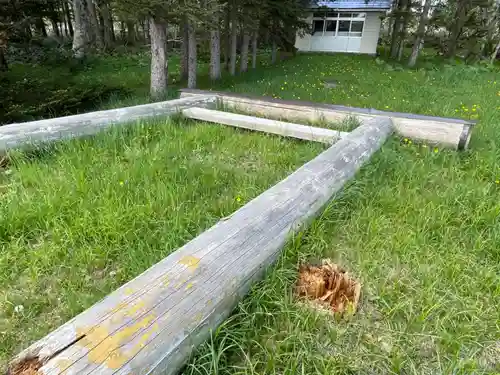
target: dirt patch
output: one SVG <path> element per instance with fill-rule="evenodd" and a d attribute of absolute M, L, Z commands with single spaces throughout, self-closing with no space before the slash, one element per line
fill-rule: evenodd
<path fill-rule="evenodd" d="M 342 268 L 328 259 L 322 261 L 321 265 L 302 265 L 299 269 L 299 277 L 296 287 L 296 292 L 299 297 L 309 300 L 314 306 L 328 309 L 335 313 L 355 313 L 358 305 L 361 289 L 361 284 L 353 278 L 349 276 L 347 271 Z"/>
<path fill-rule="evenodd" d="M 8 370 L 7 375 L 37 375 L 39 374 L 38 370 L 42 367 L 42 363 L 36 358 L 31 358 L 23 361 L 14 365 Z"/>

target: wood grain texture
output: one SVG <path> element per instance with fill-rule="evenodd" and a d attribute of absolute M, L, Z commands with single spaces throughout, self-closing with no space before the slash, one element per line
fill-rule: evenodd
<path fill-rule="evenodd" d="M 116 109 L 93 112 L 83 114 L 29 122 L 5 125 L 0 127 L 0 153 L 12 148 L 60 139 L 94 134 L 112 125 L 124 123 L 157 116 L 169 115 L 178 112 L 187 107 L 206 104 L 215 101 L 215 96 L 207 95 L 201 95 L 196 97 L 184 98 L 168 101 L 122 108 Z"/>
<path fill-rule="evenodd" d="M 252 97 L 239 94 L 198 90 L 182 90 L 181 97 L 186 97 L 200 95 L 205 95 L 209 93 L 217 95 L 219 101 L 226 107 L 257 116 L 263 116 L 274 119 L 302 122 L 316 122 L 320 121 L 339 122 L 348 116 L 355 116 L 361 120 L 365 120 L 378 117 L 390 117 L 393 121 L 396 133 L 403 137 L 456 149 L 466 149 L 469 143 L 474 122 L 461 119 L 436 117 L 396 112 L 389 112 L 366 108 L 359 108 L 335 105 L 295 101 L 288 101 L 264 97 Z"/>
<path fill-rule="evenodd" d="M 222 124 L 242 128 L 274 134 L 290 137 L 306 140 L 332 144 L 349 133 L 322 128 L 296 124 L 274 120 L 226 112 L 219 111 L 196 107 L 192 107 L 182 111 L 183 115 L 189 118 Z"/>
<path fill-rule="evenodd" d="M 12 364 L 36 356 L 44 365 L 38 372 L 45 375 L 68 374 L 128 374 L 175 374 L 185 362 L 194 349 L 208 337 L 210 330 L 218 326 L 230 313 L 240 299 L 246 294 L 252 283 L 261 278 L 265 269 L 273 264 L 290 235 L 306 225 L 381 146 L 392 132 L 393 126 L 389 118 L 378 118 L 366 122 L 311 161 L 280 182 L 161 261 L 96 304 L 28 348 L 16 357 Z"/>

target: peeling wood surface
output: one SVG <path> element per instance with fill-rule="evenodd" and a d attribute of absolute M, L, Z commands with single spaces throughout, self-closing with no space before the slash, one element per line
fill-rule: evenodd
<path fill-rule="evenodd" d="M 395 130 L 400 136 L 432 144 L 436 144 L 455 149 L 467 149 L 475 122 L 461 119 L 429 116 L 395 112 L 388 112 L 371 109 L 359 108 L 336 105 L 295 101 L 289 101 L 264 97 L 253 97 L 225 92 L 216 92 L 190 89 L 181 91 L 181 97 L 191 97 L 199 95 L 215 94 L 224 106 L 257 116 L 263 116 L 275 119 L 301 122 L 316 122 L 320 121 L 339 122 L 348 116 L 355 116 L 362 120 L 366 120 L 382 116 L 391 118 L 395 126 Z"/>
<path fill-rule="evenodd" d="M 0 153 L 12 148 L 54 140 L 94 134 L 114 124 L 125 123 L 151 117 L 169 115 L 177 112 L 187 107 L 206 104 L 215 101 L 215 96 L 211 95 L 202 95 L 195 97 L 187 98 L 109 110 L 93 112 L 83 114 L 29 122 L 12 124 L 0 126 Z"/>
<path fill-rule="evenodd" d="M 207 109 L 206 108 L 192 107 L 182 111 L 183 115 L 189 118 L 222 124 L 242 128 L 269 133 L 306 140 L 332 144 L 349 133 L 334 130 L 297 124 L 232 113 Z"/>
<path fill-rule="evenodd" d="M 303 226 L 322 209 L 357 171 L 382 145 L 392 132 L 392 124 L 389 118 L 378 118 L 366 122 L 282 181 L 257 197 L 225 220 L 221 221 L 146 271 L 21 353 L 13 360 L 12 364 L 36 356 L 43 364 L 39 372 L 46 375 L 67 374 L 140 374 L 175 374 L 185 362 L 194 349 L 208 337 L 210 330 L 216 328 L 230 313 L 237 303 L 246 293 L 253 282 L 261 278 L 264 270 L 275 261 L 289 236 Z"/>

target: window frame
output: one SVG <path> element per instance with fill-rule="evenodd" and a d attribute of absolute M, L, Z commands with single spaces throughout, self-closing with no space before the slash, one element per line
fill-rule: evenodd
<path fill-rule="evenodd" d="M 311 23 L 312 31 L 311 36 L 328 36 L 339 37 L 362 38 L 364 33 L 364 27 L 367 14 L 366 12 L 344 12 L 327 9 L 328 10 L 321 11 L 317 10 L 312 12 L 312 25 Z M 341 21 L 349 21 L 349 31 L 343 31 L 348 35 L 339 35 L 339 26 Z M 358 22 L 362 22 L 361 32 L 357 31 L 353 33 L 352 26 L 353 21 Z M 322 32 L 318 31 L 314 31 L 314 25 L 315 21 L 323 21 L 323 28 Z M 336 25 L 335 27 L 335 31 L 326 31 L 328 21 L 334 21 Z M 322 18 L 319 14 L 323 14 Z"/>

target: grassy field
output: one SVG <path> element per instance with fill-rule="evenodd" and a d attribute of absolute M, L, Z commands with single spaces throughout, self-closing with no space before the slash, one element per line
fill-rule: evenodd
<path fill-rule="evenodd" d="M 222 218 L 228 215 L 320 152 L 324 146 L 200 123 L 160 120 L 116 129 L 92 138 L 69 141 L 45 149 L 12 155 L 11 164 L 0 170 L 0 365 L 2 371 L 9 358 L 34 340 L 41 337 L 155 263 Z"/>
<path fill-rule="evenodd" d="M 478 120 L 469 151 L 460 153 L 392 138 L 310 229 L 292 239 L 277 265 L 237 308 L 234 314 L 193 357 L 183 373 L 196 374 L 500 374 L 500 225 L 498 217 L 500 213 L 500 76 L 498 68 L 465 65 L 423 56 L 417 69 L 409 70 L 375 57 L 337 55 L 300 55 L 275 67 L 268 67 L 233 78 L 226 78 L 212 88 L 253 94 Z M 194 138 L 197 127 L 180 128 L 168 127 L 178 142 L 167 142 L 164 136 L 132 142 L 145 136 L 116 136 L 114 141 L 98 140 L 93 148 L 83 147 L 84 141 L 71 142 L 65 150 L 14 163 L 13 174 L 3 177 L 10 193 L 3 193 L 0 219 L 3 250 L 0 259 L 3 294 L 0 324 L 2 359 L 13 353 L 22 345 L 46 332 L 156 261 L 317 153 L 318 147 L 292 142 L 296 146 L 286 148 L 283 140 L 255 135 L 219 130 L 209 137 Z M 360 312 L 345 320 L 304 308 L 292 296 L 299 263 L 328 257 L 348 268 L 363 284 Z M 144 100 L 148 85 L 147 56 L 139 55 L 122 64 L 120 56 L 92 66 L 77 79 L 108 79 L 126 88 L 130 75 L 131 103 Z M 202 189 L 180 178 L 188 172 L 189 177 L 211 182 Z M 253 139 L 252 147 L 234 146 L 237 138 Z M 115 106 L 125 102 L 120 94 L 115 101 L 103 102 L 101 106 Z M 165 169 L 165 160 L 172 160 L 179 154 L 175 169 Z M 265 174 L 255 169 L 256 162 L 269 166 Z M 157 153 L 159 159 L 150 166 L 144 161 Z M 325 88 L 325 80 L 338 82 L 337 88 Z M 167 217 L 164 201 L 177 214 Z M 167 187 L 169 181 L 178 181 L 176 192 Z M 200 87 L 208 88 L 208 81 L 201 76 Z M 156 149 L 157 141 L 165 146 Z"/>
<path fill-rule="evenodd" d="M 302 55 L 278 67 L 260 71 L 227 86 L 233 91 L 391 110 L 454 117 L 478 119 L 469 151 L 460 153 L 397 139 L 388 142 L 345 191 L 307 231 L 292 240 L 278 264 L 238 307 L 233 315 L 197 353 L 183 373 L 190 374 L 500 374 L 500 232 L 500 142 L 498 137 L 500 118 L 500 76 L 498 70 L 424 60 L 418 70 L 407 70 L 370 57 L 339 55 Z M 333 319 L 330 315 L 306 309 L 294 299 L 293 288 L 300 263 L 330 257 L 357 276 L 363 285 L 360 310 L 353 318 L 343 320 Z M 325 79 L 338 81 L 338 88 L 326 89 L 323 83 Z"/>

